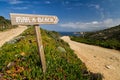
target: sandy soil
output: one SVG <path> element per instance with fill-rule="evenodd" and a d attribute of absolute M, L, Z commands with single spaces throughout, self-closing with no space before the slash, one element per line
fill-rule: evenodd
<path fill-rule="evenodd" d="M 108 49 L 96 46 L 90 45 L 85 44 L 76 42 L 75 41 L 71 41 L 69 37 L 67 36 L 65 36 L 60 39 L 62 39 L 67 42 L 68 42 L 72 50 L 73 49 L 77 55 L 86 65 L 89 71 L 90 69 L 90 71 L 95 73 L 99 73 L 103 74 L 104 77 L 103 80 L 120 80 L 120 51 L 115 50 L 111 49 Z"/>
<path fill-rule="evenodd" d="M 12 29 L 2 32 L 0 32 L 0 47 L 6 42 L 12 39 L 20 34 L 25 30 L 28 28 L 25 26 L 20 26 L 14 29 Z"/>

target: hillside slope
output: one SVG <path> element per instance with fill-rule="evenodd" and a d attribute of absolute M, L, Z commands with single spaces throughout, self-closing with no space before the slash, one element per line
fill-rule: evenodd
<path fill-rule="evenodd" d="M 10 20 L 6 19 L 2 16 L 0 16 L 0 31 L 2 31 L 13 28 L 18 27 L 16 26 L 12 26 Z"/>
<path fill-rule="evenodd" d="M 47 31 L 43 30 L 41 31 L 42 35 L 43 42 L 45 53 L 47 69 L 45 76 L 42 72 L 41 63 L 38 54 L 35 35 L 33 26 L 31 27 L 24 32 L 24 33 L 12 40 L 8 42 L 1 48 L 0 49 L 0 79 L 5 79 L 10 80 L 14 79 L 23 80 L 91 80 L 97 79 L 93 77 L 95 74 L 88 72 L 84 64 L 85 63 L 82 63 L 80 59 L 77 58 L 77 57 L 70 48 L 69 45 L 59 38 L 59 37 L 58 33 L 54 32 Z M 98 80 L 102 80 L 100 76 Z"/>
<path fill-rule="evenodd" d="M 98 31 L 94 32 L 89 32 L 87 33 L 86 31 L 85 37 L 87 37 L 97 39 L 102 39 L 106 40 L 109 39 L 113 39 L 120 40 L 120 25 L 117 26 L 103 30 Z"/>
<path fill-rule="evenodd" d="M 86 32 L 83 34 L 84 35 L 79 37 L 73 36 L 71 38 L 72 40 L 85 43 L 89 44 L 96 45 L 108 48 L 116 49 L 120 50 L 120 25 L 107 29 L 94 32 Z"/>

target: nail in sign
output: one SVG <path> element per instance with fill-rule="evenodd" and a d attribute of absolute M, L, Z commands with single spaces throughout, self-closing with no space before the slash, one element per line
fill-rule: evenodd
<path fill-rule="evenodd" d="M 40 15 L 36 15 L 26 14 L 22 14 L 10 13 L 10 14 L 12 25 L 31 25 L 44 24 L 57 24 L 59 20 L 58 19 L 56 16 Z"/>

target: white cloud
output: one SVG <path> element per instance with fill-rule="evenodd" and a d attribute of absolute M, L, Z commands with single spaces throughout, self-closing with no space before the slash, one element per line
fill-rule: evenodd
<path fill-rule="evenodd" d="M 48 1 L 45 1 L 45 4 L 50 4 L 52 2 Z"/>
<path fill-rule="evenodd" d="M 98 21 L 84 22 L 77 22 L 73 23 L 75 22 L 70 22 L 62 24 L 61 24 L 58 26 L 69 28 L 80 30 L 91 31 L 92 30 L 96 30 L 103 29 L 115 26 L 120 24 L 120 19 L 107 19 L 102 21 Z"/>
<path fill-rule="evenodd" d="M 101 9 L 100 11 L 101 19 L 104 19 L 105 17 L 105 15 L 103 11 Z"/>
<path fill-rule="evenodd" d="M 79 7 L 85 5 L 80 2 L 78 1 L 73 0 L 75 1 L 71 1 L 69 0 L 65 1 L 63 0 L 62 3 L 63 6 L 72 7 Z"/>
<path fill-rule="evenodd" d="M 68 1 L 63 2 L 66 4 L 67 4 L 71 3 Z"/>
<path fill-rule="evenodd" d="M 87 6 L 89 7 L 93 7 L 97 9 L 100 9 L 100 5 L 96 4 L 91 4 Z"/>
<path fill-rule="evenodd" d="M 13 9 L 20 10 L 24 10 L 29 8 L 27 7 L 13 7 L 15 8 L 11 8 Z"/>
<path fill-rule="evenodd" d="M 23 3 L 23 1 L 17 0 L 9 0 L 8 2 L 11 4 L 18 4 Z"/>
<path fill-rule="evenodd" d="M 104 9 L 98 4 L 88 4 L 88 7 L 92 7 L 99 11 L 99 13 L 101 17 L 101 19 L 104 19 L 105 18 Z"/>
<path fill-rule="evenodd" d="M 99 24 L 99 22 L 97 21 L 93 21 L 92 24 Z"/>
<path fill-rule="evenodd" d="M 29 3 L 29 1 L 17 0 L 0 0 L 0 2 L 4 2 L 14 5 L 15 4 L 28 3 Z"/>
<path fill-rule="evenodd" d="M 108 24 L 113 23 L 113 19 L 108 19 L 103 22 L 106 24 Z"/>

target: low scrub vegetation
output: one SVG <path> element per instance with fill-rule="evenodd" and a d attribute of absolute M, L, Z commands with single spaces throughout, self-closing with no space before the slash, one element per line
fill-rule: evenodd
<path fill-rule="evenodd" d="M 31 27 L 24 32 L 24 33 L 17 37 L 15 39 L 8 42 L 2 47 L 0 49 L 0 80 L 14 80 L 12 79 L 19 80 L 101 80 L 102 78 L 100 74 L 99 75 L 98 77 L 94 76 L 95 74 L 88 72 L 85 65 L 81 61 L 81 60 L 77 58 L 77 57 L 70 48 L 68 44 L 63 41 L 64 40 L 59 39 L 59 37 L 58 33 L 54 32 L 46 31 L 41 29 L 43 44 L 45 53 L 47 69 L 45 74 L 43 74 L 40 59 L 38 55 L 38 50 L 37 48 L 35 35 L 33 26 Z"/>
<path fill-rule="evenodd" d="M 11 29 L 16 27 L 18 26 L 12 26 L 10 20 L 6 19 L 2 16 L 0 16 L 0 31 L 5 31 L 3 30 Z"/>
<path fill-rule="evenodd" d="M 107 48 L 120 50 L 120 41 L 116 40 L 116 39 L 102 40 L 97 40 L 93 38 L 94 39 L 89 38 L 85 38 L 81 37 L 72 36 L 71 39 L 72 40 L 79 42 L 80 42 L 93 45 L 101 46 Z"/>
<path fill-rule="evenodd" d="M 94 32 L 85 32 L 82 36 L 76 37 L 78 36 L 71 36 L 71 40 L 73 40 L 79 42 L 90 44 L 100 46 L 107 48 L 115 49 L 120 50 L 120 25 L 107 29 Z"/>

